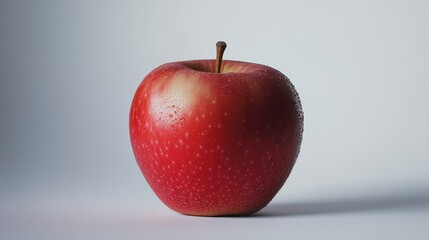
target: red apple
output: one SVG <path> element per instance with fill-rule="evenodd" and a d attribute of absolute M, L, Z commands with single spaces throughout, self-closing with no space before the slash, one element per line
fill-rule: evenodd
<path fill-rule="evenodd" d="M 303 132 L 303 115 L 298 95 L 288 78 L 279 71 L 264 65 L 235 61 L 221 61 L 222 53 L 216 64 L 215 60 L 199 60 L 168 63 L 155 69 L 147 75 L 139 86 L 133 99 L 130 114 L 130 131 L 132 147 L 138 164 L 145 178 L 157 196 L 170 208 L 182 214 L 207 216 L 251 214 L 260 210 L 270 202 L 286 181 L 298 156 Z M 221 66 L 216 72 L 216 65 Z"/>

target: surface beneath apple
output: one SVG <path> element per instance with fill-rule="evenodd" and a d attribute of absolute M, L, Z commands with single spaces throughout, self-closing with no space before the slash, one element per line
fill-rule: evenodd
<path fill-rule="evenodd" d="M 224 61 L 220 73 L 213 73 L 215 60 L 196 60 L 166 64 L 154 69 L 142 82 L 135 93 L 130 112 L 130 132 L 133 150 L 139 166 L 149 184 L 158 197 L 170 208 L 183 214 L 207 216 L 228 215 L 242 215 L 254 213 L 268 204 L 283 185 L 290 173 L 298 155 L 303 132 L 303 113 L 298 95 L 288 78 L 279 71 L 263 65 L 234 61 Z"/>

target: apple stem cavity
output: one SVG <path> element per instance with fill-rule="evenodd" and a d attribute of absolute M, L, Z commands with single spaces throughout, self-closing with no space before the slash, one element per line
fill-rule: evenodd
<path fill-rule="evenodd" d="M 216 44 L 216 60 L 215 73 L 220 73 L 221 69 L 223 55 L 225 50 L 227 46 L 227 44 L 223 41 L 218 41 Z"/>

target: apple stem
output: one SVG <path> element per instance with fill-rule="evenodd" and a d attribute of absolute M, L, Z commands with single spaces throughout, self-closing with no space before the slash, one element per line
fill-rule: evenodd
<path fill-rule="evenodd" d="M 216 64 L 215 73 L 220 73 L 221 69 L 223 54 L 227 46 L 227 44 L 226 43 L 222 41 L 218 41 L 216 44 L 216 53 L 217 51 L 216 58 Z"/>

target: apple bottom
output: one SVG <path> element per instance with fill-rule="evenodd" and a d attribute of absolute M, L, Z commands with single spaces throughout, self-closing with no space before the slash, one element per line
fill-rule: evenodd
<path fill-rule="evenodd" d="M 217 151 L 214 151 L 213 156 L 199 161 L 195 159 L 188 161 L 186 157 L 168 161 L 160 161 L 159 159 L 152 161 L 150 156 L 138 161 L 143 174 L 151 187 L 160 200 L 171 209 L 179 213 L 187 215 L 202 216 L 247 215 L 255 213 L 267 205 L 281 188 L 292 170 L 295 160 L 290 152 L 295 150 L 291 148 L 277 148 L 274 144 L 270 150 L 258 153 L 256 147 L 251 150 L 244 150 L 250 152 L 248 160 L 234 158 L 234 154 L 241 154 L 240 150 L 236 149 L 228 155 L 229 159 L 215 157 Z M 273 161 L 265 161 L 269 159 Z"/>
<path fill-rule="evenodd" d="M 276 188 L 279 189 L 274 192 L 274 191 L 264 196 L 264 199 L 252 197 L 250 197 L 243 199 L 243 196 L 239 194 L 220 194 L 219 197 L 225 198 L 228 200 L 222 199 L 217 199 L 216 204 L 213 204 L 215 197 L 209 199 L 203 198 L 199 201 L 195 202 L 190 206 L 186 207 L 178 205 L 167 200 L 168 198 L 164 200 L 162 196 L 157 195 L 166 206 L 175 211 L 181 214 L 193 216 L 242 216 L 251 215 L 259 211 L 269 204 L 269 203 L 274 197 L 283 184 Z M 234 201 L 235 198 L 239 198 L 241 201 Z M 259 193 L 254 193 L 255 196 Z"/>

